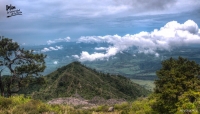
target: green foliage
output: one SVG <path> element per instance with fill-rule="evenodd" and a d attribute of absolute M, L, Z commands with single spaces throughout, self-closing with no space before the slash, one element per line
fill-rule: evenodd
<path fill-rule="evenodd" d="M 113 107 L 118 110 L 122 110 L 127 108 L 129 105 L 129 103 L 127 102 L 123 102 L 125 103 L 117 104 Z"/>
<path fill-rule="evenodd" d="M 31 114 L 39 114 L 39 113 L 51 111 L 49 107 L 41 102 L 36 100 L 31 100 L 31 101 L 24 104 L 23 104 L 16 106 L 16 107 L 13 111 L 13 113 L 17 114 L 21 114 L 25 112 Z"/>
<path fill-rule="evenodd" d="M 9 114 L 10 110 L 12 112 L 16 105 L 18 105 L 29 102 L 30 100 L 30 98 L 26 98 L 22 95 L 18 96 L 13 96 L 9 98 L 7 98 L 0 96 L 0 113 L 3 114 L 5 113 L 6 114 L 8 113 Z"/>
<path fill-rule="evenodd" d="M 70 107 L 66 105 L 50 105 L 42 102 L 38 100 L 34 100 L 29 98 L 26 98 L 21 95 L 19 96 L 13 96 L 9 98 L 1 97 L 0 98 L 0 113 L 3 114 L 53 114 L 51 113 L 56 114 L 91 114 L 93 113 L 89 110 L 76 110 L 72 107 Z"/>
<path fill-rule="evenodd" d="M 7 98 L 0 97 L 0 109 L 2 109 L 9 108 L 12 104 L 12 100 Z"/>
<path fill-rule="evenodd" d="M 133 82 L 138 84 L 151 91 L 153 91 L 153 90 L 155 86 L 154 81 L 150 80 L 145 80 L 135 79 L 131 79 L 132 82 L 133 80 Z"/>
<path fill-rule="evenodd" d="M 154 93 L 157 100 L 156 101 L 153 106 L 153 109 L 158 112 L 164 114 L 172 114 L 178 111 L 178 107 L 182 107 L 183 108 L 183 103 L 182 102 L 184 94 L 191 90 L 195 92 L 199 91 L 200 89 L 200 81 L 198 76 L 200 75 L 200 66 L 193 61 L 190 61 L 181 57 L 180 56 L 177 60 L 172 58 L 169 59 L 162 62 L 162 68 L 158 71 L 157 72 L 158 80 L 155 81 L 155 85 L 156 85 Z M 197 100 L 197 97 L 191 95 L 191 99 L 186 102 L 188 103 L 184 104 L 185 105 L 187 105 L 186 108 L 196 108 L 192 105 L 195 100 Z"/>
<path fill-rule="evenodd" d="M 154 111 L 153 112 L 152 106 L 155 102 L 156 100 L 151 94 L 149 97 L 145 98 L 140 98 L 133 102 L 129 113 L 132 114 L 159 114 L 157 113 Z"/>
<path fill-rule="evenodd" d="M 178 114 L 188 113 L 191 112 L 193 114 L 198 114 L 199 111 L 200 113 L 200 92 L 196 92 L 189 90 L 191 91 L 186 92 L 180 96 L 179 95 L 179 100 L 176 104 L 176 105 L 178 108 L 177 112 L 175 113 Z"/>
<path fill-rule="evenodd" d="M 12 93 L 16 93 L 24 86 L 26 81 L 23 80 L 28 78 L 25 77 L 31 77 L 40 76 L 39 72 L 40 73 L 43 72 L 46 66 L 45 67 L 45 63 L 44 59 L 46 56 L 47 55 L 39 54 L 34 54 L 33 50 L 25 50 L 19 46 L 17 42 L 12 41 L 12 39 L 5 38 L 1 38 L 3 39 L 0 39 L 0 43 L 1 47 L 0 48 L 0 88 L 1 96 L 11 96 Z M 8 70 L 10 73 L 10 75 L 3 79 L 2 78 L 1 74 L 4 70 Z"/>
<path fill-rule="evenodd" d="M 114 109 L 119 111 L 123 112 L 123 113 L 131 111 L 130 110 L 130 103 L 126 102 L 119 104 L 115 104 L 114 107 Z"/>
<path fill-rule="evenodd" d="M 50 74 L 44 77 L 45 79 L 46 84 L 42 86 L 37 86 L 40 88 L 39 91 L 35 91 L 33 94 L 33 98 L 38 99 L 45 100 L 43 101 L 48 100 L 53 98 L 64 97 L 69 97 L 77 94 L 86 99 L 93 99 L 91 98 L 98 96 L 107 99 L 113 98 L 131 100 L 135 99 L 138 97 L 143 96 L 147 96 L 150 92 L 144 88 L 139 85 L 134 83 L 129 79 L 120 75 L 115 75 L 105 74 L 89 68 L 83 65 L 78 62 L 74 62 L 70 64 L 57 69 L 57 71 L 53 72 Z"/>
<path fill-rule="evenodd" d="M 95 112 L 107 112 L 109 107 L 110 106 L 104 105 L 100 105 L 102 106 L 98 106 L 95 110 Z"/>
<path fill-rule="evenodd" d="M 1 97 L 0 98 L 0 107 L 3 108 L 9 108 L 14 106 L 15 105 L 16 105 L 28 102 L 30 101 L 30 98 L 26 98 L 22 95 L 18 95 L 20 96 L 13 96 L 9 98 Z"/>
<path fill-rule="evenodd" d="M 106 105 L 102 105 L 95 107 L 94 107 L 91 109 L 85 109 L 75 108 L 65 105 L 50 105 L 45 103 L 38 100 L 34 100 L 29 98 L 25 98 L 25 97 L 21 95 L 19 96 L 13 96 L 9 98 L 1 97 L 0 98 L 0 113 L 3 114 L 53 114 L 99 114 L 145 114 L 159 114 L 155 112 L 154 112 L 151 107 L 153 103 L 157 100 L 154 97 L 150 96 L 147 98 L 140 98 L 136 100 L 133 102 L 126 102 L 119 104 L 115 104 L 114 107 L 114 112 L 108 112 L 108 110 L 110 106 Z M 199 93 L 194 93 L 194 96 L 199 96 Z M 186 96 L 190 95 L 192 94 L 188 93 L 183 96 Z M 178 112 L 175 114 L 184 114 L 179 112 Z M 195 104 L 195 106 L 199 105 L 200 104 Z M 182 107 L 181 106 L 180 104 L 180 110 Z"/>

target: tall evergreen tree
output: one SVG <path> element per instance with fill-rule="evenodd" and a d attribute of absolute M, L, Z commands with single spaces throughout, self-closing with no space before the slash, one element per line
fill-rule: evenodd
<path fill-rule="evenodd" d="M 179 99 L 180 96 L 189 91 L 191 91 L 198 92 L 200 89 L 200 78 L 199 80 L 200 72 L 200 66 L 196 63 L 194 61 L 190 61 L 184 58 L 180 57 L 177 59 L 175 59 L 171 58 L 162 62 L 162 68 L 158 71 L 156 73 L 158 77 L 158 78 L 155 82 L 155 87 L 156 85 L 154 92 L 157 99 L 156 103 L 154 104 L 153 109 L 160 113 L 165 114 L 173 114 L 178 111 L 177 108 L 177 103 L 180 102 Z M 190 102 L 193 103 L 196 99 L 195 97 L 190 96 Z"/>
<path fill-rule="evenodd" d="M 44 58 L 45 60 L 46 55 L 40 54 L 35 54 L 34 55 L 33 50 L 25 50 L 19 46 L 17 42 L 15 42 L 11 39 L 5 38 L 1 38 L 0 41 L 0 86 L 1 96 L 11 96 L 12 93 L 15 93 L 19 91 L 25 81 L 22 81 L 26 78 L 27 79 L 31 79 L 30 77 L 40 76 L 40 73 L 44 71 L 45 67 L 46 67 L 45 64 Z M 4 76 L 3 78 L 2 73 L 4 71 L 8 71 L 10 75 L 8 76 Z"/>

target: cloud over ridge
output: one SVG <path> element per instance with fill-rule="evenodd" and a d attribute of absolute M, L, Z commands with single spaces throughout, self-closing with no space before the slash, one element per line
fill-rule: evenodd
<path fill-rule="evenodd" d="M 65 37 L 67 38 L 60 38 L 53 40 L 48 40 L 47 43 L 49 45 L 54 43 L 63 42 L 69 42 L 70 41 L 70 37 Z"/>
<path fill-rule="evenodd" d="M 46 48 L 46 47 L 40 51 L 42 52 L 55 51 L 63 49 L 63 47 L 62 46 L 58 46 L 52 47 L 52 46 L 48 48 Z"/>
<path fill-rule="evenodd" d="M 126 50 L 131 47 L 133 46 L 137 47 L 139 53 L 151 54 L 155 54 L 158 58 L 159 54 L 155 51 L 161 50 L 165 50 L 169 51 L 177 47 L 190 45 L 195 44 L 200 44 L 200 30 L 197 24 L 192 20 L 187 20 L 185 23 L 181 24 L 176 21 L 173 21 L 169 22 L 164 26 L 159 29 L 154 29 L 154 31 L 150 32 L 144 32 L 144 31 L 137 34 L 132 35 L 128 34 L 124 36 L 115 35 L 97 36 L 84 36 L 80 38 L 79 38 L 78 42 L 90 43 L 95 42 L 101 43 L 102 42 L 106 42 L 113 45 L 106 48 L 98 47 L 94 48 L 97 50 L 100 49 L 104 49 L 107 51 L 104 53 L 100 53 L 96 52 L 92 54 L 87 53 L 89 52 L 84 51 L 80 54 L 79 59 L 81 61 L 92 61 L 100 59 L 108 58 L 115 55 L 120 52 Z"/>

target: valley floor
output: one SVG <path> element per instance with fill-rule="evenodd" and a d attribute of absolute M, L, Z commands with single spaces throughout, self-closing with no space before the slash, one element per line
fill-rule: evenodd
<path fill-rule="evenodd" d="M 154 81 L 150 80 L 143 80 L 135 79 L 131 79 L 132 82 L 133 80 L 133 82 L 138 84 L 142 86 L 148 90 L 153 91 L 153 90 L 155 86 Z"/>

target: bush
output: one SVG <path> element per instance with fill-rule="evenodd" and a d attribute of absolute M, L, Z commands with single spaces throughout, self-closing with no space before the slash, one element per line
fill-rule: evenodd
<path fill-rule="evenodd" d="M 101 105 L 103 106 L 99 106 L 94 110 L 97 112 L 107 112 L 109 107 L 106 105 Z"/>
<path fill-rule="evenodd" d="M 12 99 L 1 97 L 0 98 L 0 109 L 5 109 L 9 108 L 12 104 L 12 102 L 13 104 Z"/>
<path fill-rule="evenodd" d="M 115 104 L 114 107 L 115 110 L 130 110 L 130 104 L 127 102 L 126 102 L 119 104 Z"/>
<path fill-rule="evenodd" d="M 132 103 L 132 106 L 129 113 L 134 114 L 157 114 L 157 113 L 153 111 L 151 105 L 152 107 L 152 105 L 155 101 L 155 99 L 151 98 L 151 96 L 147 98 L 142 98 L 137 100 Z"/>
<path fill-rule="evenodd" d="M 16 107 L 13 111 L 14 114 L 23 114 L 25 112 L 29 114 L 38 114 L 43 112 L 47 112 L 51 111 L 49 107 L 47 106 L 49 105 L 46 105 L 41 102 L 37 100 L 32 100 L 28 102 L 27 103 L 16 106 Z"/>

